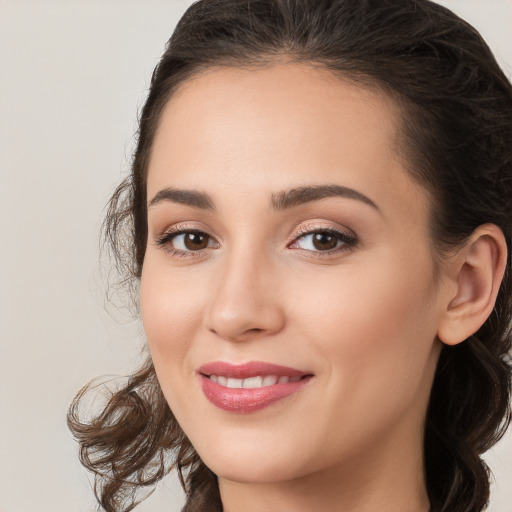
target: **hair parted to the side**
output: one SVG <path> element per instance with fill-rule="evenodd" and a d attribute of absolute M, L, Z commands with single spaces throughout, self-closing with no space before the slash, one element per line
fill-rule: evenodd
<path fill-rule="evenodd" d="M 493 313 L 478 332 L 459 345 L 443 348 L 434 381 L 425 429 L 425 477 L 432 512 L 481 512 L 489 499 L 489 470 L 479 456 L 499 440 L 510 422 L 512 318 L 512 87 L 478 32 L 450 11 L 428 0 L 199 0 L 190 7 L 179 22 L 152 77 L 150 90 L 141 114 L 138 138 L 130 176 L 119 186 L 111 199 L 104 232 L 120 270 L 132 280 L 140 279 L 147 239 L 146 176 L 152 143 L 162 109 L 178 85 L 195 74 L 213 66 L 258 67 L 284 61 L 298 62 L 322 67 L 344 78 L 388 92 L 402 110 L 401 146 L 410 173 L 432 197 L 431 232 L 433 247 L 441 262 L 445 249 L 462 244 L 479 225 L 492 222 L 502 229 L 509 249 L 506 270 Z M 80 443 L 81 462 L 96 475 L 96 495 L 106 512 L 127 512 L 137 504 L 136 490 L 153 484 L 176 466 L 187 496 L 184 512 L 218 512 L 222 510 L 216 477 L 202 462 L 174 418 L 159 387 L 150 359 L 123 389 L 113 393 L 106 407 L 90 420 L 82 419 L 78 409 L 85 389 L 78 394 L 69 411 L 68 424 Z"/>

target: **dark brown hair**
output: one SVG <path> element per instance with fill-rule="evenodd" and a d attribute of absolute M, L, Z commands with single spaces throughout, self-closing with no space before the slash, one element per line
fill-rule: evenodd
<path fill-rule="evenodd" d="M 319 66 L 347 79 L 386 91 L 403 111 L 402 143 L 410 174 L 432 195 L 431 232 L 434 249 L 441 262 L 445 249 L 462 244 L 479 225 L 492 222 L 502 229 L 508 245 L 507 267 L 494 310 L 480 330 L 463 343 L 442 350 L 433 385 L 425 429 L 425 479 L 433 512 L 481 512 L 489 499 L 489 472 L 480 455 L 498 441 L 510 422 L 512 286 L 511 260 L 512 224 L 512 88 L 483 39 L 474 28 L 447 9 L 427 0 L 202 0 L 192 5 L 180 20 L 155 71 L 142 113 L 131 173 L 113 194 L 105 223 L 105 233 L 122 274 L 136 282 L 140 277 L 147 243 L 146 176 L 153 138 L 162 108 L 180 83 L 212 66 L 258 67 L 285 60 Z M 187 495 L 186 512 L 222 511 L 216 477 L 203 463 L 174 418 L 160 390 L 152 364 L 149 358 L 125 387 L 113 393 L 104 409 L 87 422 L 78 415 L 85 388 L 73 401 L 67 422 L 80 443 L 81 462 L 96 475 L 96 497 L 107 512 L 130 511 L 137 502 L 136 491 L 153 484 L 176 466 Z"/>

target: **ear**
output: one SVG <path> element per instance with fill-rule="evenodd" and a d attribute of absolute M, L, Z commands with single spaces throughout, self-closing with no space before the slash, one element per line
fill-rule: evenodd
<path fill-rule="evenodd" d="M 448 262 L 447 269 L 449 281 L 456 286 L 450 286 L 450 291 L 443 309 L 438 327 L 438 338 L 447 345 L 454 345 L 463 341 L 476 332 L 484 323 L 492 312 L 505 270 L 507 258 L 507 248 L 505 238 L 500 228 L 492 224 L 485 224 L 476 229 L 466 244 L 456 252 L 454 256 Z"/>

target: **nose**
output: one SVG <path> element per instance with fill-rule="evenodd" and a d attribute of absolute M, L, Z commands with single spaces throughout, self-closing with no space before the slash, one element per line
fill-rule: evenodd
<path fill-rule="evenodd" d="M 231 341 L 241 341 L 274 335 L 283 329 L 285 322 L 285 317 L 277 284 L 276 273 L 271 263 L 255 256 L 249 257 L 244 253 L 228 258 L 220 264 L 213 289 L 209 306 L 205 319 L 209 330 L 224 339 Z"/>

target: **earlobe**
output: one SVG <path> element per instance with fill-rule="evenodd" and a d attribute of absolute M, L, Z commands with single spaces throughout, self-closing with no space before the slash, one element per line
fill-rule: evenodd
<path fill-rule="evenodd" d="M 505 238 L 500 228 L 492 224 L 485 224 L 477 228 L 468 241 L 456 254 L 450 262 L 449 267 L 452 282 L 456 283 L 455 292 L 449 299 L 444 307 L 438 328 L 438 338 L 445 344 L 454 345 L 463 341 L 476 332 L 484 323 L 492 312 L 505 270 L 507 257 L 507 250 Z"/>

